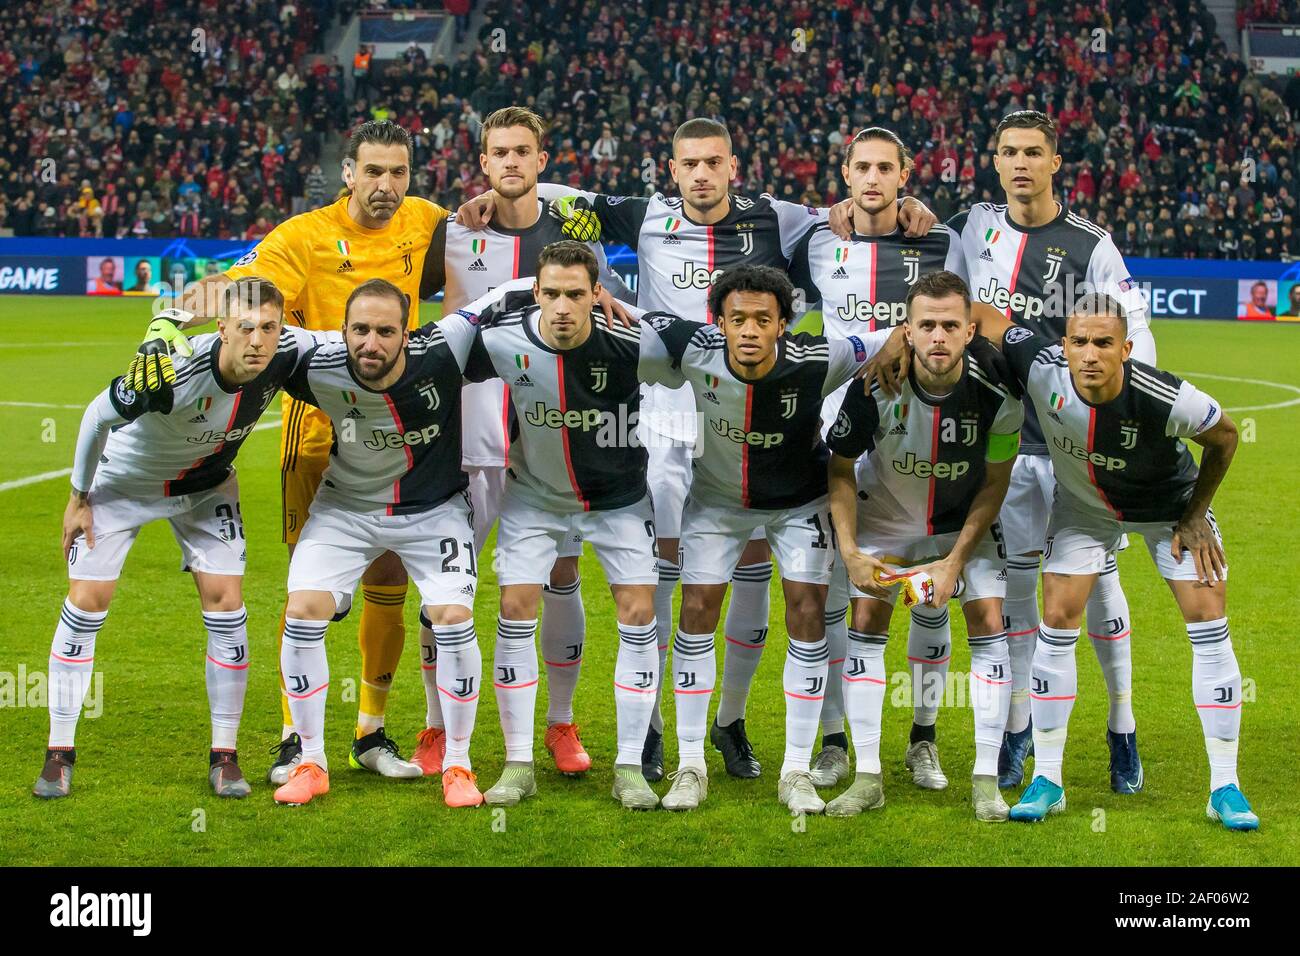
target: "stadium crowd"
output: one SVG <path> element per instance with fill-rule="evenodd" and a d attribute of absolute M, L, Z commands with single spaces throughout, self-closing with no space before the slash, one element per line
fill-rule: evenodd
<path fill-rule="evenodd" d="M 1072 208 L 1109 229 L 1125 255 L 1268 259 L 1298 256 L 1295 116 L 1300 115 L 1300 77 L 1285 83 L 1253 74 L 1225 49 L 1202 0 L 1125 0 L 1104 6 L 1013 0 L 990 6 L 942 0 L 927 4 L 892 0 L 777 3 L 559 0 L 535 5 L 489 0 L 478 46 L 449 63 L 431 63 L 420 51 L 376 67 L 350 105 L 344 99 L 341 73 L 327 66 L 304 78 L 293 64 L 337 12 L 331 0 L 297 4 L 246 3 L 244 12 L 278 7 L 281 30 L 252 34 L 253 13 L 231 15 L 216 46 L 199 56 L 177 38 L 175 56 L 143 60 L 131 49 L 158 46 L 167 29 L 189 31 L 196 0 L 182 7 L 133 0 L 128 6 L 142 33 L 74 12 L 88 4 L 59 4 L 61 23 L 26 3 L 5 10 L 4 20 L 31 20 L 37 40 L 0 53 L 10 131 L 0 135 L 0 164 L 7 206 L 0 220 L 20 234 L 208 234 L 258 236 L 286 214 L 323 203 L 338 188 L 334 175 L 313 165 L 322 137 L 372 118 L 397 120 L 417 135 L 416 192 L 451 207 L 487 188 L 476 161 L 480 119 L 501 105 L 524 104 L 553 119 L 550 176 L 610 193 L 641 194 L 668 182 L 664 145 L 679 122 L 696 114 L 728 122 L 742 163 L 735 189 L 824 205 L 844 197 L 838 170 L 840 146 L 863 124 L 889 125 L 915 148 L 917 165 L 909 188 L 944 218 L 976 200 L 1001 198 L 989 148 L 995 119 L 1017 107 L 1045 109 L 1059 122 L 1064 169 L 1058 181 Z M 1294 19 L 1293 4 L 1259 0 L 1242 6 L 1242 18 Z M 69 155 L 54 183 L 33 182 L 31 172 L 43 156 Z"/>

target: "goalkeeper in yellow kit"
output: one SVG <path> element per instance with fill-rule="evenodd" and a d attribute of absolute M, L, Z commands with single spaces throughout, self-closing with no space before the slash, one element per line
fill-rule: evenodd
<path fill-rule="evenodd" d="M 273 281 L 285 298 L 285 322 L 314 330 L 340 330 L 348 296 L 364 280 L 386 278 L 405 292 L 411 304 L 410 327 L 418 327 L 419 289 L 442 287 L 447 210 L 424 199 L 406 196 L 411 174 L 412 147 L 409 133 L 395 123 L 370 121 L 359 127 L 349 141 L 343 176 L 351 194 L 330 205 L 285 220 L 222 276 L 209 277 L 188 293 L 183 307 L 205 320 L 216 313 L 207 304 L 220 298 L 212 293 L 242 276 L 259 276 Z M 419 777 L 421 765 L 404 760 L 383 728 L 388 693 L 405 642 L 404 607 L 408 579 L 398 557 L 388 552 L 372 563 L 362 580 L 363 605 L 359 632 L 362 672 L 358 719 L 350 764 L 389 777 Z M 285 396 L 283 400 L 282 462 L 282 536 L 292 552 L 327 463 L 334 435 L 329 418 L 313 407 Z M 281 674 L 283 726 L 279 755 L 268 776 L 272 783 L 282 784 L 301 757 L 301 744 L 293 728 Z"/>

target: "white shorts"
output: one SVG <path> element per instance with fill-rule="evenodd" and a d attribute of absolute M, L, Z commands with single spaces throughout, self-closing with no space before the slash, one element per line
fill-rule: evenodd
<path fill-rule="evenodd" d="M 402 515 L 358 514 L 327 505 L 316 499 L 290 561 L 287 591 L 333 591 L 339 608 L 345 607 L 369 565 L 387 550 L 396 553 L 418 588 L 423 606 L 457 605 L 473 609 L 477 579 L 477 559 L 468 493 L 461 492 L 429 511 Z"/>
<path fill-rule="evenodd" d="M 479 468 L 501 468 L 505 466 L 508 452 L 507 415 L 507 385 L 498 378 L 482 382 L 464 384 L 461 391 L 462 421 L 462 465 L 467 470 Z"/>
<path fill-rule="evenodd" d="M 613 510 L 559 514 L 531 506 L 507 489 L 499 523 L 495 563 L 499 585 L 544 584 L 549 580 L 551 568 L 562 549 L 576 541 L 579 550 L 584 540 L 590 542 L 611 585 L 654 585 L 658 583 L 656 538 L 651 504 L 648 496 L 631 505 Z"/>
<path fill-rule="evenodd" d="M 89 496 L 95 540 L 94 548 L 88 547 L 84 536 L 78 536 L 71 546 L 68 557 L 68 578 L 78 580 L 114 581 L 118 579 L 128 554 L 141 528 L 152 521 L 164 519 L 168 521 L 181 550 L 182 559 L 181 570 L 223 575 L 241 576 L 245 573 L 246 551 L 237 480 L 233 473 L 221 485 L 207 491 L 181 496 L 144 499 L 115 495 L 110 491 L 92 486 Z"/>
<path fill-rule="evenodd" d="M 1123 536 L 1128 533 L 1141 535 L 1161 577 L 1167 580 L 1197 581 L 1194 561 L 1190 553 L 1184 552 L 1182 560 L 1175 563 L 1170 550 L 1175 522 L 1122 522 L 1110 517 L 1072 508 L 1058 501 L 1052 513 L 1044 555 L 1043 572 L 1067 575 L 1100 574 L 1104 569 L 1108 555 L 1120 548 Z M 1207 513 L 1207 520 L 1221 546 L 1223 542 L 1211 508 Z"/>
<path fill-rule="evenodd" d="M 728 583 L 746 545 L 758 533 L 768 541 L 775 555 L 783 579 L 806 583 L 829 584 L 835 549 L 827 497 L 823 497 L 806 505 L 786 511 L 776 511 L 705 505 L 688 498 L 683 514 L 681 539 L 683 584 L 721 584 Z"/>
<path fill-rule="evenodd" d="M 1011 555 L 1030 554 L 1043 551 L 1055 492 L 1056 483 L 1050 456 L 1020 455 L 1015 459 L 1009 487 L 998 519 L 1004 534 L 1007 553 Z"/>
<path fill-rule="evenodd" d="M 858 549 L 894 567 L 906 568 L 930 562 L 943 557 L 950 553 L 959 536 L 958 532 L 907 539 L 892 539 L 859 532 Z M 1006 588 L 1006 553 L 998 544 L 991 531 L 976 547 L 961 575 L 962 589 L 959 599 L 963 605 L 972 601 L 991 598 L 1004 599 Z M 894 605 L 900 588 L 889 588 L 888 597 L 884 599 L 861 591 L 850 581 L 848 590 L 853 598 L 867 597 Z"/>
<path fill-rule="evenodd" d="M 681 537 L 682 516 L 692 477 L 692 447 L 687 444 L 678 444 L 658 435 L 652 435 L 647 445 L 647 481 L 653 509 L 657 538 L 672 539 Z"/>

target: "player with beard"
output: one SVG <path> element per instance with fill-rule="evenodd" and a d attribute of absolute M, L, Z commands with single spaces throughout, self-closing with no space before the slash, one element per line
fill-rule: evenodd
<path fill-rule="evenodd" d="M 514 105 L 490 113 L 482 123 L 480 165 L 497 197 L 494 218 L 486 229 L 470 230 L 452 218 L 440 222 L 427 256 L 420 294 L 426 298 L 442 290 L 444 315 L 460 309 L 504 283 L 532 275 L 542 248 L 564 238 L 560 221 L 545 214 L 545 204 L 537 196 L 537 181 L 549 158 L 543 147 L 546 128 L 538 114 Z M 586 626 L 578 564 L 582 540 L 566 540 L 559 545 L 559 556 L 543 591 L 544 608 L 540 629 L 541 650 L 547 673 L 547 728 L 544 741 L 560 772 L 576 776 L 592 766 L 574 717 L 573 702 L 582 662 Z M 499 514 L 509 460 L 509 386 L 503 379 L 467 384 L 463 390 L 463 459 L 476 516 L 476 541 L 480 551 Z M 445 744 L 435 662 L 429 655 L 437 648 L 427 625 L 421 629 L 427 728 L 421 732 L 412 760 L 431 776 L 441 772 L 441 757 Z M 599 303 L 605 316 L 621 314 L 608 289 L 630 302 L 634 297 L 608 265 L 600 242 L 587 243 L 600 264 Z"/>
<path fill-rule="evenodd" d="M 685 121 L 674 133 L 669 171 L 680 195 L 608 196 L 552 185 L 538 187 L 544 198 L 553 198 L 552 211 L 565 219 L 568 238 L 626 243 L 636 252 L 639 264 L 637 306 L 712 323 L 708 291 L 718 276 L 739 265 L 770 266 L 786 271 L 796 243 L 824 216 L 824 212 L 764 195 L 756 198 L 735 195 L 729 190 L 739 171 L 727 128 L 714 120 L 699 118 Z M 656 612 L 661 672 L 672 640 L 673 594 L 681 574 L 679 550 L 682 511 L 691 478 L 692 448 L 696 440 L 696 409 L 690 389 L 648 386 L 642 408 L 643 437 L 649 453 L 649 475 L 660 553 Z M 762 770 L 745 731 L 745 705 L 768 633 L 771 559 L 761 528 L 754 531 L 754 540 L 745 548 L 731 577 L 732 593 L 724 626 L 725 654 L 721 696 L 709 738 L 723 755 L 729 775 L 756 778 Z M 646 744 L 643 765 L 648 780 L 663 777 L 662 714 L 657 706 Z M 925 235 L 936 221 L 930 211 L 909 196 L 900 212 L 908 234 Z M 491 192 L 459 208 L 457 219 L 475 226 L 492 214 L 493 198 Z"/>
<path fill-rule="evenodd" d="M 851 234 L 844 240 L 831 231 L 829 223 L 819 223 L 802 238 L 792 257 L 790 275 L 810 309 L 820 302 L 824 335 L 833 339 L 900 324 L 906 320 L 908 295 L 920 276 L 943 270 L 965 275 L 960 245 L 950 228 L 937 224 L 925 235 L 913 238 L 904 234 L 899 221 L 898 195 L 909 179 L 913 164 L 910 153 L 895 132 L 874 126 L 860 131 L 847 145 L 841 172 L 852 201 Z M 951 642 L 947 605 L 933 607 L 918 605 L 911 610 L 907 654 L 912 674 L 914 718 L 905 763 L 918 787 L 940 790 L 948 785 L 939 763 L 935 735 L 937 715 L 947 676 Z M 822 748 L 812 764 L 812 779 L 818 787 L 832 787 L 849 774 L 840 674 L 847 649 L 849 588 L 842 562 L 834 570 L 827 603 L 826 627 L 830 653 L 830 672 L 822 715 Z M 845 385 L 824 404 L 826 434 L 850 387 Z"/>

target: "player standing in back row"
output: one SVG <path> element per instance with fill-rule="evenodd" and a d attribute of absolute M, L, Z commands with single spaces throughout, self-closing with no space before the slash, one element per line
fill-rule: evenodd
<path fill-rule="evenodd" d="M 908 293 L 922 275 L 944 270 L 965 276 L 960 244 L 950 228 L 936 223 L 924 236 L 911 237 L 902 232 L 897 199 L 914 165 L 906 147 L 894 132 L 874 126 L 860 131 L 848 145 L 840 172 L 849 190 L 851 214 L 848 239 L 839 238 L 827 223 L 818 223 L 799 243 L 792 258 L 790 273 L 796 289 L 802 290 L 809 309 L 820 301 L 824 335 L 831 340 L 898 325 L 906 320 Z M 948 669 L 950 637 L 947 607 L 917 606 L 911 611 L 907 654 L 913 672 L 914 720 L 905 761 L 919 787 L 941 789 L 948 784 L 939 766 L 934 727 Z M 830 657 L 828 684 L 822 712 L 822 748 L 812 764 L 812 778 L 817 787 L 832 787 L 849 774 L 848 742 L 844 732 L 844 708 L 840 676 L 847 650 L 849 590 L 843 563 L 836 563 L 827 600 L 826 626 Z M 847 383 L 824 402 L 824 439 L 850 387 Z"/>
<path fill-rule="evenodd" d="M 636 251 L 639 265 L 637 306 L 713 323 L 708 290 L 721 273 L 741 265 L 787 268 L 795 245 L 825 212 L 766 196 L 752 198 L 730 194 L 730 184 L 737 179 L 737 161 L 726 125 L 699 117 L 683 123 L 674 133 L 669 170 L 680 196 L 605 196 L 552 185 L 538 188 L 543 197 L 557 197 L 552 210 L 573 220 L 565 229 L 568 237 L 625 243 Z M 696 408 L 690 389 L 649 386 L 642 404 L 642 435 L 649 454 L 649 478 L 660 552 L 656 612 L 661 672 L 672 637 L 672 597 L 681 573 L 679 554 L 682 512 L 691 478 L 692 447 L 696 439 Z M 732 594 L 724 626 L 726 644 L 721 697 L 709 738 L 723 755 L 729 775 L 754 778 L 762 771 L 745 732 L 745 705 L 768 631 L 771 560 L 760 528 L 731 575 Z M 642 761 L 648 780 L 658 780 L 663 776 L 662 712 L 657 706 Z M 909 196 L 902 211 L 904 226 L 923 235 L 935 221 L 930 211 Z M 575 209 L 574 193 L 591 208 Z"/>

